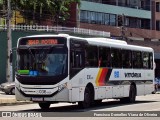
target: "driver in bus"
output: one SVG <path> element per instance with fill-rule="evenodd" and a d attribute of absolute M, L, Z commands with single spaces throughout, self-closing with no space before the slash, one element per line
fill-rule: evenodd
<path fill-rule="evenodd" d="M 47 63 L 43 62 L 42 65 L 41 69 L 46 72 L 50 71 L 49 70 L 47 66 Z"/>

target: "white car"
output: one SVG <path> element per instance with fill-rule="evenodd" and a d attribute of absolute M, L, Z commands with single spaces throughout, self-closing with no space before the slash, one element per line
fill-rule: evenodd
<path fill-rule="evenodd" d="M 14 95 L 15 93 L 15 82 L 5 82 L 7 83 L 2 83 L 0 86 L 0 90 L 6 93 L 6 94 L 10 94 Z"/>

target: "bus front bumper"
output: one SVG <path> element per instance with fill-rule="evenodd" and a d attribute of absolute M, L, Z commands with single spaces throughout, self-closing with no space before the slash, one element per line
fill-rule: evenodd
<path fill-rule="evenodd" d="M 15 93 L 17 102 L 18 101 L 26 101 L 41 102 L 48 101 L 53 102 L 51 101 L 55 102 L 59 101 L 58 102 L 62 101 L 64 102 L 69 101 L 69 89 L 65 88 L 61 90 L 58 90 L 53 93 L 49 95 L 35 94 L 27 94 L 21 90 L 17 88 L 15 88 Z"/>

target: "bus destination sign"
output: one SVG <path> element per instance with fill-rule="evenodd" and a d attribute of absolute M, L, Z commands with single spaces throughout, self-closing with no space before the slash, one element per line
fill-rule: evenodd
<path fill-rule="evenodd" d="M 27 43 L 27 45 L 46 45 L 51 44 L 51 45 L 55 44 L 53 45 L 58 44 L 58 40 L 56 39 L 43 39 L 39 40 L 37 39 L 38 40 L 33 40 L 29 39 Z"/>
<path fill-rule="evenodd" d="M 40 45 L 56 45 L 61 44 L 66 45 L 66 38 L 62 37 L 33 37 L 29 38 L 23 38 L 19 40 L 19 45 L 27 45 L 31 46 Z"/>

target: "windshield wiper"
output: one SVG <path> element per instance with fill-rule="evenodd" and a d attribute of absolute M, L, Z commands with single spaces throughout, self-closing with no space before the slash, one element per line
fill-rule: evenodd
<path fill-rule="evenodd" d="M 21 45 L 18 49 L 18 50 L 21 49 L 26 49 L 27 47 L 27 49 L 31 55 L 34 59 L 35 61 L 35 58 L 30 48 L 30 46 L 26 45 Z"/>
<path fill-rule="evenodd" d="M 35 61 L 36 59 L 31 50 L 29 46 L 28 49 L 28 50 L 33 58 L 34 58 Z"/>

